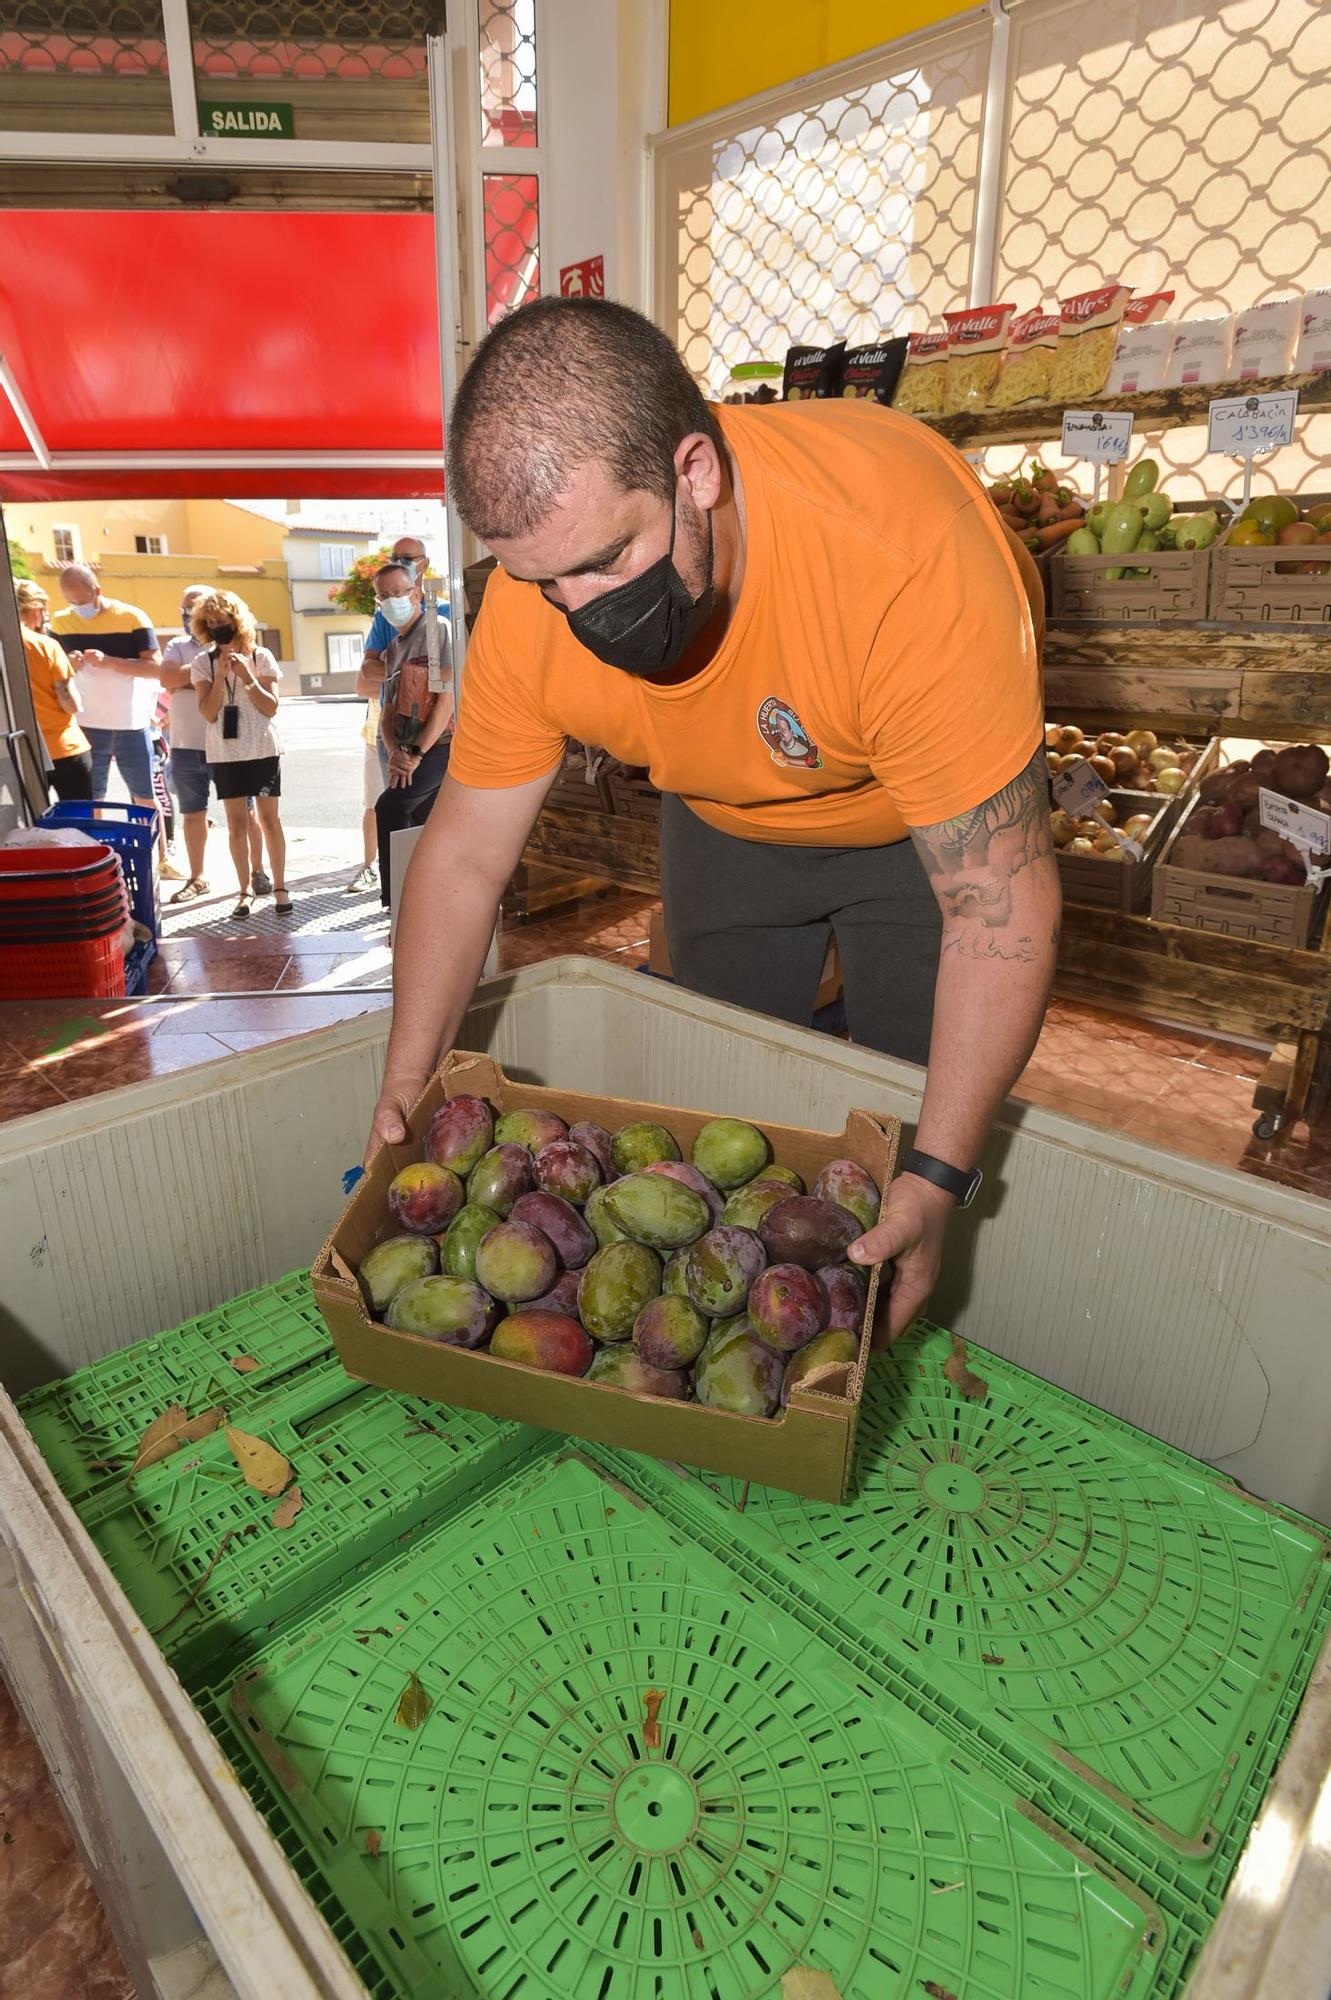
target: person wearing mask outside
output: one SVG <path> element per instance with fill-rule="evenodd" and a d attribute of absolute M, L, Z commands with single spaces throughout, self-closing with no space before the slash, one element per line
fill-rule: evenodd
<path fill-rule="evenodd" d="M 274 889 L 274 909 L 288 915 L 293 907 L 285 882 L 285 839 L 280 820 L 281 742 L 275 723 L 280 672 L 272 653 L 257 644 L 257 627 L 248 606 L 232 592 L 215 591 L 193 605 L 190 629 L 202 648 L 189 668 L 206 728 L 205 746 L 212 781 L 226 814 L 229 845 L 241 893 L 231 915 L 240 920 L 250 915 L 252 884 L 248 800 L 252 798 L 267 849 Z"/>
<path fill-rule="evenodd" d="M 363 864 L 347 885 L 347 893 L 358 893 L 377 886 L 374 866 L 379 844 L 375 809 L 380 793 L 389 786 L 389 761 L 380 726 L 384 672 L 383 657 L 395 631 L 381 610 L 377 610 L 369 630 L 355 691 L 367 698 L 367 711 L 362 734 L 367 747 L 363 771 Z M 401 535 L 392 546 L 391 560 L 410 565 L 414 579 L 423 581 L 429 564 L 424 544 L 416 536 Z M 440 607 L 446 617 L 449 608 L 446 603 Z"/>
<path fill-rule="evenodd" d="M 392 833 L 424 824 L 447 770 L 453 715 L 451 683 L 451 638 L 447 619 L 424 605 L 423 591 L 412 566 L 391 561 L 379 569 L 373 581 L 380 613 L 395 632 L 384 652 L 384 689 L 380 723 L 389 758 L 389 782 L 376 804 L 382 905 L 390 907 L 390 865 Z M 427 619 L 437 619 L 439 666 L 448 684 L 444 693 L 430 691 Z"/>
<path fill-rule="evenodd" d="M 152 621 L 137 607 L 103 596 L 95 573 L 84 564 L 70 563 L 60 570 L 60 589 L 68 608 L 51 619 L 51 628 L 77 674 L 84 730 L 91 750 L 93 798 L 104 800 L 111 766 L 114 761 L 136 805 L 157 809 L 153 791 L 151 729 L 160 681 L 161 657 Z"/>
<path fill-rule="evenodd" d="M 368 1151 L 406 1137 L 405 1115 L 458 1030 L 493 934 L 497 907 L 571 741 L 595 740 L 626 764 L 646 766 L 662 794 L 662 882 L 670 955 L 682 985 L 807 1026 L 829 933 L 839 942 L 854 1039 L 928 1068 L 914 1141 L 886 1195 L 881 1220 L 847 1252 L 862 1267 L 893 1260 L 886 1335 L 905 1332 L 935 1286 L 952 1211 L 975 1197 L 980 1148 L 1038 1039 L 1054 971 L 1061 899 L 1051 837 L 1040 662 L 1043 598 L 1038 574 L 962 457 L 917 420 L 864 402 L 828 399 L 766 407 L 708 406 L 670 341 L 644 317 L 610 301 L 543 297 L 505 316 L 477 348 L 448 416 L 448 487 L 463 520 L 497 557 L 471 643 L 452 763 L 407 872 L 395 940 L 393 1025 Z"/>
<path fill-rule="evenodd" d="M 195 902 L 211 893 L 204 868 L 209 821 L 207 817 L 211 779 L 206 749 L 206 728 L 191 674 L 192 663 L 206 650 L 190 629 L 194 608 L 210 594 L 210 586 L 194 585 L 181 592 L 181 634 L 164 647 L 161 679 L 170 696 L 169 729 L 171 774 L 182 822 L 188 874 L 185 884 L 169 898 L 172 904 Z M 253 894 L 270 894 L 273 883 L 262 867 L 263 851 L 260 827 L 251 801 L 248 807 L 247 832 Z"/>
<path fill-rule="evenodd" d="M 59 800 L 92 801 L 92 761 L 88 740 L 77 720 L 82 706 L 71 664 L 63 648 L 46 631 L 48 601 L 46 591 L 33 580 L 20 580 L 15 587 L 26 664 L 35 717 L 51 762 L 50 785 Z"/>

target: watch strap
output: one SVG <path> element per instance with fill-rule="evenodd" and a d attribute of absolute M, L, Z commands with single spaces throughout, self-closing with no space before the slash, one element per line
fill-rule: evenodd
<path fill-rule="evenodd" d="M 946 1191 L 954 1197 L 960 1207 L 968 1206 L 977 1192 L 983 1177 L 980 1169 L 962 1170 L 934 1156 L 915 1149 L 909 1149 L 902 1160 L 901 1171 L 911 1173 Z"/>

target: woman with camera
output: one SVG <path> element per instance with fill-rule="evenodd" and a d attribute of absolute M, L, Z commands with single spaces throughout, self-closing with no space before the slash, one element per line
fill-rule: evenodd
<path fill-rule="evenodd" d="M 252 797 L 268 856 L 276 912 L 288 915 L 293 906 L 285 884 L 285 839 L 280 820 L 281 743 L 275 723 L 280 671 L 272 654 L 257 643 L 257 627 L 248 606 L 232 592 L 214 591 L 193 605 L 190 630 L 203 648 L 190 669 L 206 731 L 205 751 L 216 793 L 226 812 L 228 839 L 241 893 L 231 916 L 242 920 L 250 915 L 252 889 L 247 800 Z"/>

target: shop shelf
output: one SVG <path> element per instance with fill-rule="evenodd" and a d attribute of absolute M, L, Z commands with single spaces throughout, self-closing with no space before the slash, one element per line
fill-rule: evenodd
<path fill-rule="evenodd" d="M 241 1768 L 263 1773 L 262 1803 L 300 1841 L 313 1890 L 351 1921 L 336 1928 L 374 1992 L 435 2000 L 776 2000 L 796 1967 L 823 1971 L 843 2000 L 927 1991 L 1031 2000 L 1145 2000 L 1157 1987 L 1170 1926 L 1146 1898 L 1032 1815 L 1020 1795 L 845 1661 L 789 1612 L 753 1597 L 717 1558 L 578 1454 L 560 1452 L 516 1468 L 501 1491 L 466 1507 L 255 1654 L 230 1686 L 227 1737 L 245 1742 Z M 432 1705 L 417 1729 L 395 1719 L 412 1673 Z M 659 1742 L 648 1727 L 649 1690 L 659 1691 Z"/>
<path fill-rule="evenodd" d="M 310 1290 L 308 1273 L 302 1271 L 240 1296 L 167 1332 L 135 1343 L 20 1398 L 17 1406 L 66 1496 L 78 1505 L 110 1484 L 121 1485 L 146 1425 L 170 1403 L 181 1402 L 190 1414 L 221 1400 L 234 1415 L 278 1384 L 332 1352 L 327 1332 Z M 253 1359 L 259 1366 L 242 1373 L 231 1366 L 233 1358 Z"/>
<path fill-rule="evenodd" d="M 877 1364 L 866 1381 L 855 1482 L 845 1507 L 796 1502 L 778 1491 L 617 1453 L 597 1455 L 739 1567 L 753 1585 L 772 1590 L 834 1628 L 953 1723 L 959 1739 L 1019 1765 L 1037 1785 L 1036 1800 L 1098 1849 L 1214 1911 L 1282 1747 L 1328 1620 L 1328 1541 L 1316 1524 L 1248 1497 L 1212 1469 L 974 1346 L 970 1364 L 988 1386 L 984 1401 L 965 1402 L 942 1374 L 952 1338 L 925 1324 Z"/>
<path fill-rule="evenodd" d="M 130 1488 L 121 1481 L 84 1505 L 81 1516 L 97 1548 L 183 1679 L 204 1661 L 213 1666 L 236 1639 L 303 1611 L 318 1592 L 536 1445 L 543 1433 L 352 1382 L 338 1364 L 330 1363 L 304 1369 L 293 1385 L 262 1397 L 238 1419 L 289 1459 L 303 1501 L 294 1522 L 281 1530 L 272 1524 L 276 1502 L 248 1487 L 220 1431 L 142 1471 Z"/>

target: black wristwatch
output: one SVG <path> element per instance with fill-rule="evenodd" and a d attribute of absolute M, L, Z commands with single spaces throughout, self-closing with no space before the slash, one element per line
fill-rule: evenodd
<path fill-rule="evenodd" d="M 913 1174 L 953 1195 L 959 1207 L 964 1209 L 972 1203 L 983 1179 L 981 1169 L 963 1171 L 927 1153 L 912 1149 L 905 1154 L 900 1171 Z"/>

